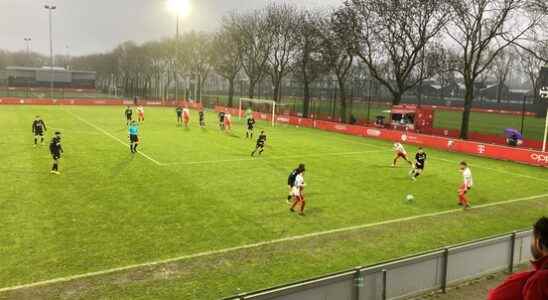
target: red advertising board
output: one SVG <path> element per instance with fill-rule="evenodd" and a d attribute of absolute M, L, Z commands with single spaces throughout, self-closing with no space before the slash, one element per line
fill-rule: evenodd
<path fill-rule="evenodd" d="M 489 158 L 512 161 L 537 166 L 548 167 L 548 153 L 544 152 L 527 149 L 515 148 L 499 145 L 469 141 L 452 138 L 391 130 L 372 127 L 344 124 L 334 122 L 319 120 L 315 120 L 285 115 L 275 117 L 279 123 L 284 123 L 292 125 L 318 129 L 352 135 L 368 137 L 398 142 L 402 142 L 442 150 L 462 153 Z M 226 108 L 218 106 L 217 111 L 225 110 Z M 235 110 L 229 108 L 228 111 Z"/>

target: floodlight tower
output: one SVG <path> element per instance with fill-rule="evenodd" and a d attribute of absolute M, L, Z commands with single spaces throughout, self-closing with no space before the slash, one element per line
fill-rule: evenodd
<path fill-rule="evenodd" d="M 50 58 L 50 98 L 53 99 L 54 87 L 54 78 L 55 74 L 54 67 L 53 44 L 52 31 L 52 15 L 53 11 L 57 8 L 55 5 L 47 4 L 43 6 L 47 11 L 48 9 L 49 17 L 49 26 Z"/>
<path fill-rule="evenodd" d="M 26 50 L 27 58 L 29 62 L 29 67 L 30 65 L 30 44 L 32 40 L 30 37 L 28 37 L 24 38 L 24 39 L 26 46 Z"/>
<path fill-rule="evenodd" d="M 177 62 L 179 51 L 179 37 L 180 19 L 186 16 L 190 13 L 190 4 L 189 0 L 167 0 L 167 7 L 171 12 L 176 14 L 176 28 L 175 51 L 175 57 L 174 61 L 175 75 L 175 100 L 178 101 L 178 83 L 179 79 L 177 75 Z"/>

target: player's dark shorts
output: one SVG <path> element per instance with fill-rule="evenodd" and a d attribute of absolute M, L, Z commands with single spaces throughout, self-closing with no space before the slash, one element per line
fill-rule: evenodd
<path fill-rule="evenodd" d="M 415 167 L 417 169 L 424 170 L 424 164 L 417 164 L 416 162 Z"/>
<path fill-rule="evenodd" d="M 138 135 L 130 135 L 130 142 L 138 142 L 139 140 Z"/>
<path fill-rule="evenodd" d="M 265 143 L 263 142 L 258 142 L 256 146 L 258 148 L 264 148 Z"/>
<path fill-rule="evenodd" d="M 126 115 L 127 120 L 132 120 L 132 115 Z"/>
<path fill-rule="evenodd" d="M 57 160 L 61 158 L 61 153 L 59 152 L 51 152 L 52 158 L 55 160 Z"/>
<path fill-rule="evenodd" d="M 43 131 L 35 131 L 34 134 L 36 136 L 43 136 Z"/>
<path fill-rule="evenodd" d="M 246 128 L 250 131 L 253 131 L 254 130 L 254 126 L 248 126 L 248 128 Z"/>

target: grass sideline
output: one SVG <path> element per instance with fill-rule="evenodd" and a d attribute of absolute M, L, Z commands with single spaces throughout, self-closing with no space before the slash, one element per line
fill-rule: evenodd
<path fill-rule="evenodd" d="M 546 170 L 509 163 L 428 150 L 432 158 L 423 179 L 414 184 L 408 180 L 405 168 L 388 168 L 392 155 L 389 143 L 308 129 L 283 126 L 271 129 L 265 122 L 259 125 L 268 131 L 270 140 L 263 159 L 247 160 L 254 143 L 242 137 L 243 131 L 239 123 L 232 135 L 221 134 L 215 127 L 214 114 L 208 114 L 209 129 L 201 130 L 194 124 L 190 130 L 174 127 L 174 111 L 165 108 L 147 109 L 147 121 L 142 127 L 142 150 L 162 164 L 214 161 L 219 163 L 204 164 L 158 165 L 143 157 L 132 157 L 125 148 L 98 128 L 123 141 L 127 138 L 121 108 L 93 107 L 65 107 L 2 106 L 0 112 L 2 126 L 11 128 L 3 142 L 11 146 L 2 159 L 2 194 L 13 200 L 0 202 L 3 207 L 0 214 L 6 224 L 0 231 L 2 250 L 0 278 L 3 287 L 171 257 L 367 223 L 371 223 L 446 210 L 454 207 L 454 189 L 460 180 L 456 164 L 458 160 L 465 158 L 471 162 L 479 187 L 472 194 L 473 202 L 480 205 L 508 199 L 537 195 L 545 192 Z M 49 156 L 44 148 L 31 148 L 30 123 L 35 114 L 43 115 L 49 127 L 63 130 L 66 153 L 61 166 L 62 176 L 49 177 Z M 307 157 L 310 207 L 308 216 L 302 219 L 289 214 L 283 200 L 286 193 L 285 180 L 288 172 L 300 161 L 299 157 Z M 271 281 L 251 280 L 249 286 L 257 288 L 293 280 L 314 271 L 315 275 L 331 271 L 333 266 L 300 271 L 296 266 L 283 276 L 274 276 Z M 502 229 L 495 224 L 480 222 L 471 239 Z M 526 227 L 533 216 L 521 211 L 512 211 L 518 221 L 509 230 Z M 247 286 L 227 279 L 230 284 L 199 299 L 207 299 L 231 293 L 230 286 Z M 267 273 L 266 265 L 248 269 L 251 278 Z M 415 206 L 402 202 L 406 193 L 413 193 L 417 199 Z M 338 269 L 348 265 L 352 261 L 340 259 Z M 425 251 L 437 243 L 420 243 Z M 529 175 L 524 184 L 516 185 L 526 179 L 511 174 Z M 206 291 L 197 281 L 193 288 Z M 329 155 L 335 153 L 350 153 L 345 155 Z M 348 250 L 340 248 L 341 255 Z"/>

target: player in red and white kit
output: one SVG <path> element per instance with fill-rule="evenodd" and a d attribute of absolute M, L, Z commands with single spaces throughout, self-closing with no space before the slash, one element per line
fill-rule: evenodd
<path fill-rule="evenodd" d="M 465 209 L 470 208 L 470 204 L 468 198 L 466 194 L 472 187 L 474 183 L 473 184 L 473 179 L 471 169 L 470 169 L 465 161 L 460 162 L 460 171 L 462 172 L 463 178 L 463 182 L 461 186 L 459 187 L 458 192 L 459 203 L 457 203 L 465 208 Z"/>
<path fill-rule="evenodd" d="M 299 215 L 303 216 L 304 214 L 305 203 L 304 194 L 304 188 L 305 184 L 304 179 L 304 172 L 305 172 L 304 168 L 299 170 L 298 169 L 298 174 L 296 175 L 294 184 L 292 188 L 293 203 L 290 209 L 291 213 L 292 212 L 296 211 L 293 209 L 299 204 L 301 205 Z"/>
<path fill-rule="evenodd" d="M 188 127 L 190 119 L 190 110 L 186 107 L 184 107 L 182 113 L 184 125 L 186 127 Z"/>
<path fill-rule="evenodd" d="M 225 130 L 230 131 L 231 131 L 232 120 L 231 119 L 231 115 L 230 113 L 226 113 L 225 115 L 224 122 Z"/>
<path fill-rule="evenodd" d="M 143 106 L 139 105 L 136 110 L 137 110 L 138 114 L 138 120 L 141 124 L 142 121 L 143 123 L 145 119 L 144 116 L 144 110 Z"/>
<path fill-rule="evenodd" d="M 399 158 L 402 158 L 410 164 L 408 165 L 412 165 L 412 162 L 408 159 L 406 150 L 405 150 L 404 146 L 400 143 L 395 143 L 394 146 L 393 150 L 395 151 L 395 155 L 392 166 L 396 168 L 396 164 Z"/>

